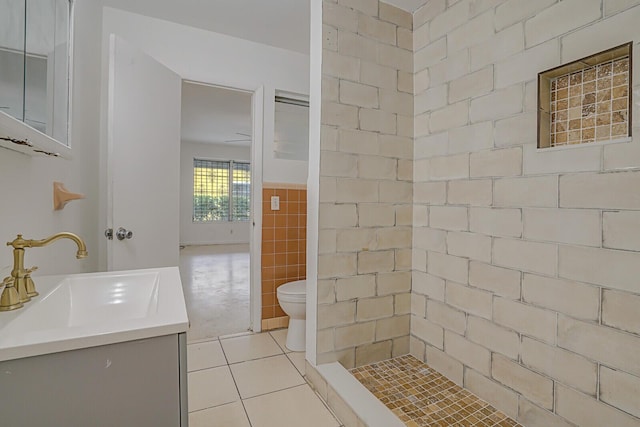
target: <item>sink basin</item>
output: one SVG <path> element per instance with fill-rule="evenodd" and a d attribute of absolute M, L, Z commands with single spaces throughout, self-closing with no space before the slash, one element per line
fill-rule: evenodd
<path fill-rule="evenodd" d="M 63 276 L 34 277 L 40 296 L 36 297 L 23 308 L 12 312 L 0 313 L 0 361 L 9 359 L 74 349 L 186 331 L 188 323 L 180 279 L 177 267 L 154 269 L 82 274 Z"/>

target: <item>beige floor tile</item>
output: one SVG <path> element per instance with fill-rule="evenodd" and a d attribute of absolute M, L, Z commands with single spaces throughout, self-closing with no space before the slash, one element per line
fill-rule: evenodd
<path fill-rule="evenodd" d="M 262 333 L 260 334 L 255 334 L 226 339 L 220 341 L 229 364 L 241 362 L 276 355 L 284 353 L 269 333 Z"/>
<path fill-rule="evenodd" d="M 244 402 L 252 427 L 335 427 L 340 426 L 338 422 L 307 384 L 245 400 Z"/>
<path fill-rule="evenodd" d="M 305 381 L 294 366 L 284 354 L 276 356 L 259 359 L 236 364 L 230 366 L 233 377 L 236 383 L 242 399 L 250 398 L 255 396 L 280 390 L 302 384 L 304 384 Z"/>
<path fill-rule="evenodd" d="M 213 341 L 203 342 L 195 344 L 191 344 L 187 346 L 187 364 L 189 372 L 204 369 L 226 365 L 226 360 L 219 341 L 215 340 Z"/>
<path fill-rule="evenodd" d="M 195 412 L 189 413 L 189 427 L 251 427 L 241 401 L 231 403 Z"/>
<path fill-rule="evenodd" d="M 287 353 L 292 352 L 286 347 L 286 343 L 287 329 L 280 329 L 278 330 L 274 330 L 269 332 L 284 352 Z"/>
<path fill-rule="evenodd" d="M 237 401 L 240 399 L 228 365 L 216 368 L 206 369 L 194 372 L 188 373 L 188 399 L 189 411 L 195 411 Z"/>
<path fill-rule="evenodd" d="M 305 372 L 305 352 L 291 352 L 287 354 L 287 356 L 294 365 L 301 375 L 306 375 Z"/>

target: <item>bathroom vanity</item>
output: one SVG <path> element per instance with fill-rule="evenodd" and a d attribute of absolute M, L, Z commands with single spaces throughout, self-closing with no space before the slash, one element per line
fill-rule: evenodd
<path fill-rule="evenodd" d="M 18 311 L 0 313 L 0 411 L 3 424 L 14 426 L 187 426 L 186 333 L 188 322 L 178 269 L 172 267 L 155 269 L 42 277 L 35 278 L 41 294 Z"/>

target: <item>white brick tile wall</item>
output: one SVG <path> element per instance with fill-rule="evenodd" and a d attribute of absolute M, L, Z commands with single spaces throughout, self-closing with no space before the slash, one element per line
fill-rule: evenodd
<path fill-rule="evenodd" d="M 526 47 L 532 46 L 553 38 L 601 18 L 601 0 L 565 0 L 542 11 L 535 16 L 525 22 L 525 31 Z"/>
<path fill-rule="evenodd" d="M 490 321 L 469 315 L 467 331 L 467 337 L 468 339 L 489 349 L 493 352 L 499 353 L 512 359 L 517 360 L 520 350 L 520 338 L 516 332 L 499 326 Z"/>
<path fill-rule="evenodd" d="M 477 70 L 491 64 L 497 63 L 523 50 L 524 48 L 524 33 L 522 24 L 518 23 L 497 33 L 492 37 L 487 40 L 473 46 L 470 49 L 471 70 Z"/>
<path fill-rule="evenodd" d="M 510 299 L 516 300 L 520 299 L 521 293 L 521 272 L 516 270 L 512 270 L 478 262 L 471 260 L 469 268 L 469 285 L 476 287 L 492 292 L 497 295 Z"/>
<path fill-rule="evenodd" d="M 548 275 L 555 275 L 557 271 L 558 257 L 557 246 L 552 244 L 540 243 L 528 241 L 502 238 L 495 238 L 493 244 L 493 261 L 496 265 L 518 269 L 527 272 L 535 272 Z"/>
<path fill-rule="evenodd" d="M 420 318 L 416 316 L 412 316 L 411 321 L 411 333 L 426 343 L 435 347 L 441 350 L 444 348 L 444 329 L 441 327 L 423 318 Z"/>
<path fill-rule="evenodd" d="M 491 65 L 480 70 L 450 82 L 449 87 L 449 102 L 454 103 L 461 100 L 475 97 L 487 94 L 493 90 L 493 68 Z"/>
<path fill-rule="evenodd" d="M 459 386 L 463 386 L 463 377 L 464 365 L 446 353 L 439 350 L 431 346 L 426 346 L 425 353 L 425 361 L 428 365 L 444 375 Z"/>
<path fill-rule="evenodd" d="M 524 239 L 594 246 L 602 246 L 601 220 L 600 212 L 596 210 L 576 209 L 523 209 L 524 229 Z"/>
<path fill-rule="evenodd" d="M 492 202 L 492 180 L 479 179 L 477 180 L 455 180 L 449 182 L 447 198 L 449 204 L 468 204 L 474 206 L 489 206 Z M 445 184 L 444 182 L 437 184 Z M 419 184 L 415 184 L 417 188 Z"/>
<path fill-rule="evenodd" d="M 597 364 L 574 353 L 552 346 L 545 344 L 527 337 L 523 337 L 522 342 L 522 364 L 548 376 L 557 379 L 564 384 L 570 386 L 590 395 L 595 396 L 597 388 L 597 381 L 598 377 Z"/>
<path fill-rule="evenodd" d="M 493 126 L 491 122 L 480 122 L 476 124 L 449 129 L 449 139 L 447 149 L 447 153 L 452 154 L 470 152 L 474 152 L 493 147 Z"/>
<path fill-rule="evenodd" d="M 522 214 L 520 209 L 484 208 L 471 207 L 469 213 L 470 231 L 493 236 L 510 237 L 521 237 L 523 228 Z"/>
<path fill-rule="evenodd" d="M 540 339 L 548 343 L 554 343 L 556 338 L 556 314 L 551 311 L 541 309 L 514 301 L 499 297 L 495 297 L 493 304 L 493 320 L 497 323 L 508 328 L 512 329 L 525 335 Z"/>
<path fill-rule="evenodd" d="M 640 251 L 640 227 L 637 226 L 640 224 L 640 212 L 636 211 L 616 211 L 612 212 L 603 212 L 603 246 L 608 248 L 629 250 L 636 251 Z"/>
<path fill-rule="evenodd" d="M 559 277 L 605 286 L 611 288 L 633 292 L 638 292 L 637 279 L 640 274 L 640 253 L 634 252 L 601 249 L 576 246 L 564 246 L 559 247 Z"/>
<path fill-rule="evenodd" d="M 550 426 L 559 427 L 574 427 L 574 424 L 570 423 L 562 418 L 532 403 L 522 396 L 519 400 L 517 420 L 522 424 L 529 427 L 546 427 Z"/>
<path fill-rule="evenodd" d="M 602 322 L 603 324 L 640 335 L 640 310 L 637 309 L 640 307 L 640 295 L 604 289 L 602 299 Z"/>
<path fill-rule="evenodd" d="M 550 309 L 570 315 L 577 318 L 588 320 L 597 321 L 599 317 L 600 305 L 600 289 L 597 287 L 571 281 L 546 277 L 525 273 L 523 277 L 522 291 L 524 301 L 541 307 Z"/>
<path fill-rule="evenodd" d="M 472 153 L 470 157 L 470 177 L 493 177 L 516 176 L 522 174 L 522 149 L 518 147 L 504 149 L 488 150 Z"/>
<path fill-rule="evenodd" d="M 468 216 L 466 207 L 442 206 L 432 206 L 430 209 L 429 220 L 430 226 L 434 228 L 456 231 L 468 230 Z"/>
<path fill-rule="evenodd" d="M 462 101 L 457 103 L 449 105 L 443 108 L 431 112 L 429 122 L 429 128 L 431 132 L 436 132 L 454 127 L 465 125 L 469 122 L 469 108 L 467 102 Z"/>
<path fill-rule="evenodd" d="M 563 417 L 576 425 L 592 426 L 609 425 L 619 427 L 633 427 L 638 425 L 637 417 L 636 419 L 606 404 L 598 402 L 592 398 L 562 385 L 558 384 L 556 387 L 556 410 L 557 414 Z"/>
<path fill-rule="evenodd" d="M 412 291 L 421 295 L 425 295 L 431 299 L 434 299 L 440 301 L 444 301 L 445 289 L 445 280 L 430 274 L 414 271 L 412 275 Z"/>
<path fill-rule="evenodd" d="M 447 248 L 449 254 L 468 258 L 474 260 L 489 262 L 491 261 L 491 249 L 492 243 L 490 237 L 476 234 L 475 233 L 455 232 L 449 232 L 447 235 Z"/>
<path fill-rule="evenodd" d="M 427 301 L 426 312 L 426 319 L 455 332 L 461 335 L 464 335 L 466 328 L 466 316 L 464 312 L 457 310 L 446 304 L 444 304 L 435 300 L 430 299 Z"/>
<path fill-rule="evenodd" d="M 446 287 L 445 301 L 450 305 L 471 314 L 490 319 L 492 315 L 492 294 L 479 289 L 458 284 L 447 280 Z"/>
<path fill-rule="evenodd" d="M 529 173 L 529 171 L 532 166 L 528 164 L 532 161 L 527 159 L 527 155 L 530 149 L 535 149 L 537 130 L 537 113 L 524 113 L 515 116 L 497 121 L 495 125 L 495 143 L 496 147 L 503 147 L 507 146 L 520 145 L 524 144 L 525 159 L 523 160 L 525 173 Z"/>
<path fill-rule="evenodd" d="M 585 356 L 593 360 L 614 368 L 618 368 L 626 372 L 636 375 L 640 375 L 640 366 L 637 355 L 640 350 L 640 343 L 637 336 L 594 324 L 580 321 L 562 315 L 558 316 L 558 346 Z"/>
<path fill-rule="evenodd" d="M 463 258 L 448 255 L 437 252 L 428 252 L 428 264 L 427 268 L 429 273 L 438 277 L 466 284 L 468 276 L 468 260 Z"/>
<path fill-rule="evenodd" d="M 510 116 L 522 112 L 523 108 L 523 89 L 521 85 L 513 85 L 508 88 L 495 91 L 489 94 L 471 100 L 470 107 L 470 118 L 471 122 L 476 122 L 501 118 Z"/>
<path fill-rule="evenodd" d="M 640 418 L 640 408 L 638 405 L 637 399 L 640 394 L 640 377 L 628 375 L 604 366 L 600 366 L 600 400 L 611 405 Z"/>
<path fill-rule="evenodd" d="M 518 416 L 518 394 L 501 384 L 496 382 L 477 372 L 472 369 L 466 368 L 464 375 L 464 386 L 472 392 L 481 397 L 489 403 L 496 407 L 500 407 L 503 412 L 507 415 L 514 418 Z"/>
<path fill-rule="evenodd" d="M 518 83 L 527 82 L 536 79 L 538 73 L 553 67 L 560 65 L 560 55 L 559 42 L 554 39 L 539 45 L 530 48 L 516 55 L 510 57 L 501 62 L 495 64 L 496 88 L 506 88 Z"/>
<path fill-rule="evenodd" d="M 562 173 L 592 171 L 599 171 L 601 167 L 601 163 L 602 151 L 601 147 L 581 147 L 575 150 L 553 150 L 537 149 L 535 144 L 524 146 L 524 173 L 530 175 L 554 173 Z"/>
<path fill-rule="evenodd" d="M 518 392 L 528 399 L 544 408 L 549 409 L 553 409 L 553 382 L 552 380 L 527 369 L 505 357 L 500 355 L 494 355 L 492 362 L 492 367 L 491 372 L 494 379 Z"/>
<path fill-rule="evenodd" d="M 494 181 L 494 205 L 508 207 L 558 207 L 558 177 L 551 175 L 549 176 L 530 177 L 520 178 L 502 179 Z"/>
<path fill-rule="evenodd" d="M 538 0 L 534 2 L 527 0 L 509 0 L 496 8 L 495 17 L 495 25 L 497 29 L 501 29 L 535 15 L 538 12 L 556 3 L 556 0 Z"/>
<path fill-rule="evenodd" d="M 467 22 L 469 15 L 469 8 L 467 2 L 460 2 L 439 14 L 432 19 L 430 23 L 430 35 L 432 40 L 436 40 L 446 34 L 450 33 L 451 30 Z"/>
<path fill-rule="evenodd" d="M 445 352 L 461 362 L 465 365 L 470 367 L 487 376 L 491 373 L 491 353 L 485 348 L 472 342 L 461 336 L 451 331 L 444 330 Z"/>

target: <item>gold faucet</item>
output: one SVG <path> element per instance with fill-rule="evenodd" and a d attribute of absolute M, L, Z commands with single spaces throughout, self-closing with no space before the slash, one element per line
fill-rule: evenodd
<path fill-rule="evenodd" d="M 85 243 L 80 237 L 75 234 L 68 232 L 61 232 L 41 240 L 27 240 L 20 234 L 11 242 L 7 242 L 7 246 L 13 246 L 13 251 L 14 263 L 11 275 L 13 282 L 12 286 L 7 285 L 0 298 L 0 311 L 7 311 L 19 308 L 23 304 L 17 305 L 14 297 L 5 296 L 5 294 L 17 292 L 20 304 L 26 302 L 33 297 L 38 295 L 30 275 L 38 267 L 33 267 L 29 269 L 25 269 L 24 264 L 24 258 L 25 248 L 42 247 L 61 239 L 66 238 L 72 240 L 77 244 L 78 248 L 76 255 L 78 259 L 84 258 L 88 256 Z"/>

